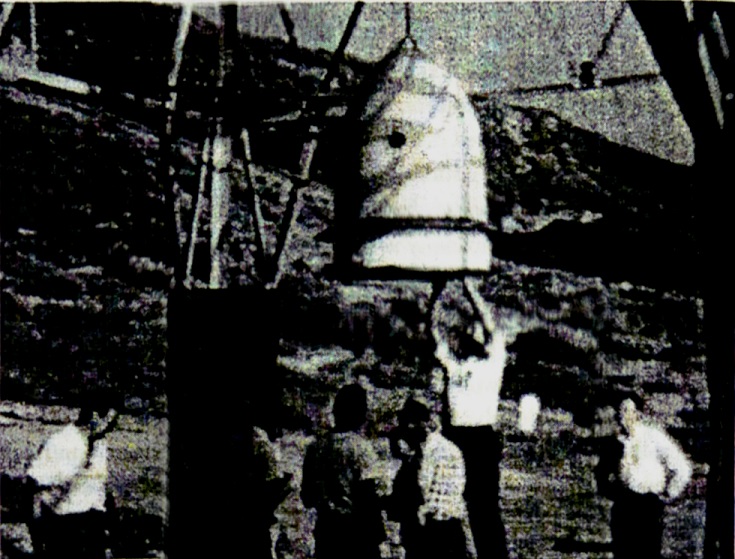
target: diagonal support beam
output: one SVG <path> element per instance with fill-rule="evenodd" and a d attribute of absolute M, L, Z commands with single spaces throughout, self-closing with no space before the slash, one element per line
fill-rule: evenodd
<path fill-rule="evenodd" d="M 15 6 L 15 2 L 6 2 L 2 4 L 2 11 L 0 14 L 0 36 L 1 36 L 5 25 L 6 25 Z"/>

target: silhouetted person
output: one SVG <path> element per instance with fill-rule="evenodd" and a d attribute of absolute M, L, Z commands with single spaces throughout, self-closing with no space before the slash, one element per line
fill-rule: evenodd
<path fill-rule="evenodd" d="M 392 518 L 400 523 L 401 542 L 406 552 L 406 559 L 419 559 L 431 557 L 441 557 L 445 559 L 465 559 L 475 556 L 474 543 L 472 538 L 464 495 L 465 483 L 465 465 L 461 451 L 456 445 L 442 435 L 438 416 L 431 413 L 427 407 L 413 399 L 409 399 L 399 414 L 399 426 L 394 436 L 394 452 L 401 460 L 401 466 L 394 481 L 390 509 Z"/>
<path fill-rule="evenodd" d="M 332 432 L 309 447 L 305 459 L 301 495 L 304 506 L 316 508 L 317 516 L 314 534 L 317 559 L 376 559 L 380 557 L 379 546 L 385 537 L 376 480 L 370 477 L 378 458 L 373 444 L 362 432 L 365 426 L 367 410 L 367 396 L 365 390 L 357 384 L 344 386 L 337 394 L 333 410 L 335 426 Z"/>
<path fill-rule="evenodd" d="M 400 523 L 400 534 L 401 544 L 406 551 L 406 559 L 414 559 L 420 556 L 420 527 L 418 519 L 418 511 L 424 501 L 418 480 L 422 457 L 421 446 L 426 436 L 426 425 L 430 420 L 430 412 L 427 407 L 410 398 L 398 414 L 398 427 L 392 434 L 391 442 L 393 455 L 402 462 L 393 482 L 393 488 L 390 500 L 389 515 L 391 519 Z"/>
<path fill-rule="evenodd" d="M 93 408 L 83 407 L 75 424 L 68 425 L 48 439 L 40 453 L 31 464 L 28 474 L 36 482 L 38 489 L 34 502 L 34 519 L 30 527 L 35 555 L 42 558 L 55 559 L 66 557 L 81 559 L 105 559 L 108 545 L 106 530 L 108 525 L 106 513 L 112 502 L 107 498 L 106 485 L 108 474 L 108 462 L 107 443 L 104 437 L 115 425 L 117 414 L 111 409 L 112 415 L 108 412 L 105 425 L 100 429 L 94 419 Z"/>
<path fill-rule="evenodd" d="M 611 527 L 614 559 L 626 559 L 630 557 L 661 558 L 664 502 L 679 497 L 690 481 L 692 472 L 689 460 L 677 443 L 659 426 L 642 417 L 633 399 L 624 399 L 619 409 L 620 434 L 602 450 L 597 474 L 598 488 L 603 495 L 613 501 L 611 516 Z"/>

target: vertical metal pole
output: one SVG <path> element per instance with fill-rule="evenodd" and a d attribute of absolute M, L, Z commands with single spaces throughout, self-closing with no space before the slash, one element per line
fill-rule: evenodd
<path fill-rule="evenodd" d="M 170 101 L 174 104 L 173 109 L 175 108 L 175 89 L 178 83 L 178 78 L 183 59 L 183 51 L 189 31 L 191 23 L 193 11 L 193 7 L 189 3 L 182 6 L 177 33 L 173 47 L 173 58 L 174 62 L 172 70 L 169 74 L 168 81 L 169 93 L 174 97 L 170 97 Z"/>
<path fill-rule="evenodd" d="M 30 46 L 33 58 L 34 67 L 37 65 L 38 51 L 37 35 L 36 31 L 37 27 L 36 22 L 36 14 L 35 3 L 29 3 L 29 15 L 30 37 Z"/>
<path fill-rule="evenodd" d="M 246 200 L 249 206 L 255 236 L 257 242 L 256 246 L 260 259 L 256 259 L 256 263 L 260 262 L 262 271 L 265 260 L 266 250 L 266 237 L 264 225 L 264 220 L 261 209 L 259 196 L 255 190 L 254 182 L 252 179 L 250 139 L 248 129 L 243 129 L 241 133 L 241 139 L 243 144 L 244 160 L 244 167 L 246 195 Z"/>
<path fill-rule="evenodd" d="M 222 232 L 229 218 L 230 198 L 230 168 L 232 157 L 232 140 L 230 136 L 223 133 L 222 126 L 218 125 L 217 133 L 213 144 L 212 163 L 210 209 L 210 270 L 209 287 L 213 289 L 223 287 L 223 282 L 221 266 L 221 256 L 219 245 Z"/>
<path fill-rule="evenodd" d="M 704 326 L 707 357 L 707 382 L 711 400 L 709 411 L 711 447 L 708 458 L 710 469 L 707 479 L 706 525 L 704 555 L 708 559 L 733 557 L 732 535 L 733 455 L 729 445 L 733 438 L 732 406 L 735 363 L 733 348 L 735 341 L 735 300 L 732 289 L 733 277 L 727 264 L 728 250 L 720 247 L 723 239 L 732 237 L 729 194 L 730 184 L 722 178 L 731 175 L 730 161 L 735 140 L 727 113 L 718 116 L 712 103 L 711 92 L 700 56 L 701 48 L 696 27 L 700 7 L 694 2 L 657 4 L 653 6 L 642 2 L 630 2 L 629 5 L 642 27 L 656 59 L 693 136 L 695 147 L 695 165 L 699 199 L 695 212 L 702 261 L 689 263 L 701 268 L 701 293 L 704 300 Z"/>
<path fill-rule="evenodd" d="M 177 189 L 174 178 L 175 171 L 172 166 L 173 158 L 173 149 L 172 141 L 174 121 L 177 105 L 177 97 L 178 79 L 183 59 L 183 53 L 191 22 L 193 9 L 191 5 L 184 5 L 181 9 L 177 32 L 172 49 L 173 64 L 167 80 L 168 91 L 164 101 L 164 124 L 159 139 L 159 174 L 163 192 L 168 201 L 174 228 L 172 250 L 175 259 L 174 266 L 174 282 L 181 283 L 186 279 L 188 268 L 182 258 L 183 254 L 183 248 L 180 244 L 177 222 L 181 222 L 178 207 L 176 203 Z"/>
<path fill-rule="evenodd" d="M 5 25 L 9 19 L 15 5 L 15 2 L 7 2 L 2 5 L 3 9 L 1 14 L 0 12 L 0 36 L 1 36 Z"/>
<path fill-rule="evenodd" d="M 202 153 L 202 164 L 200 170 L 200 177 L 191 230 L 186 265 L 184 281 L 184 286 L 191 288 L 193 281 L 193 263 L 197 241 L 199 234 L 199 227 L 202 217 L 208 172 L 210 148 L 210 139 L 206 137 Z"/>
<path fill-rule="evenodd" d="M 283 4 L 279 4 L 278 6 L 281 18 L 285 28 L 288 38 L 288 43 L 294 51 L 297 47 L 297 41 L 294 30 L 295 30 L 295 26 L 289 14 L 287 6 Z"/>
<path fill-rule="evenodd" d="M 411 32 L 411 2 L 405 2 L 404 5 L 405 30 L 405 37 L 403 37 L 407 39 L 412 37 Z"/>

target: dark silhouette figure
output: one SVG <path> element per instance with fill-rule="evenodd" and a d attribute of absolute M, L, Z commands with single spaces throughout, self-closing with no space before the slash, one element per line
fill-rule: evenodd
<path fill-rule="evenodd" d="M 401 460 L 401 465 L 394 480 L 389 509 L 389 516 L 400 524 L 400 541 L 406 552 L 406 559 L 417 559 L 421 557 L 421 531 L 417 513 L 423 502 L 423 495 L 418 480 L 422 457 L 421 444 L 426 438 L 426 425 L 430 420 L 430 412 L 426 407 L 410 398 L 398 414 L 398 427 L 392 434 L 391 443 L 393 455 Z"/>
<path fill-rule="evenodd" d="M 365 390 L 358 385 L 344 386 L 338 393 L 334 405 L 335 429 L 310 447 L 305 457 L 301 496 L 305 506 L 315 508 L 318 514 L 314 534 L 316 545 L 316 556 L 320 559 L 343 559 L 347 557 L 359 559 L 376 559 L 380 557 L 379 545 L 385 538 L 380 502 L 377 492 L 376 480 L 369 477 L 369 471 L 378 461 L 372 442 L 362 433 L 366 420 L 367 398 Z"/>

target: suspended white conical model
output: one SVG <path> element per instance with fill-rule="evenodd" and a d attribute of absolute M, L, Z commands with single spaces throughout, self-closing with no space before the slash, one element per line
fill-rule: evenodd
<path fill-rule="evenodd" d="M 390 63 L 376 91 L 368 100 L 361 117 L 362 123 L 367 130 L 360 157 L 360 177 L 365 195 L 359 205 L 359 227 L 370 232 L 352 256 L 353 264 L 366 269 L 385 268 L 425 271 L 489 271 L 491 263 L 491 244 L 484 231 L 488 218 L 487 192 L 484 151 L 480 126 L 475 112 L 459 81 L 413 48 L 404 48 Z"/>

